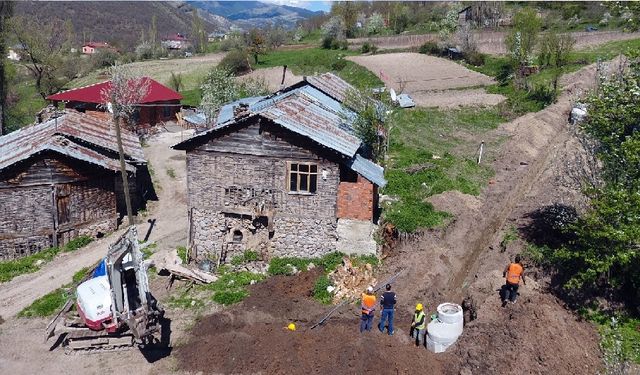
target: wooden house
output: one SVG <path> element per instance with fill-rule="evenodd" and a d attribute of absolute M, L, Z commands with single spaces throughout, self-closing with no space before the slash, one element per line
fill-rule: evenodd
<path fill-rule="evenodd" d="M 59 246 L 80 235 L 100 236 L 116 229 L 119 212 L 125 211 L 122 196 L 122 186 L 115 134 L 110 123 L 75 111 L 69 111 L 42 123 L 32 125 L 0 137 L 0 221 L 0 259 L 9 259 L 24 256 L 52 246 Z M 127 131 L 123 131 L 122 136 L 134 202 L 139 205 L 141 201 L 137 199 L 146 188 L 139 183 L 145 180 L 146 164 L 138 137 Z"/>
<path fill-rule="evenodd" d="M 149 128 L 166 121 L 176 121 L 176 115 L 180 110 L 180 101 L 183 97 L 179 93 L 171 89 L 148 77 L 142 78 L 148 82 L 150 88 L 144 98 L 140 101 L 139 106 L 133 116 L 132 121 L 135 125 L 136 130 L 143 133 L 147 132 Z M 52 101 L 56 107 L 59 102 L 65 103 L 65 108 L 69 108 L 95 116 L 105 120 L 111 118 L 105 107 L 105 101 L 103 93 L 109 90 L 111 83 L 109 80 L 104 82 L 65 91 L 52 95 L 48 96 L 47 100 Z"/>
<path fill-rule="evenodd" d="M 268 97 L 247 98 L 224 106 L 220 111 L 213 127 L 173 147 L 186 152 L 189 218 L 189 243 L 192 253 L 198 256 L 213 255 L 224 262 L 248 249 L 258 251 L 266 258 L 277 256 L 317 257 L 336 250 L 357 253 L 376 253 L 376 245 L 372 238 L 377 213 L 378 187 L 385 185 L 382 168 L 363 156 L 363 145 L 350 126 L 356 114 L 342 105 L 350 85 L 333 74 L 323 74 L 303 81 Z"/>

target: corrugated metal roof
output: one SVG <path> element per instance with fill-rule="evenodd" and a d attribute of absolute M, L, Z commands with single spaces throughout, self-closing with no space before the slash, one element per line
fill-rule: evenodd
<path fill-rule="evenodd" d="M 380 187 L 384 187 L 387 182 L 384 177 L 384 168 L 361 156 L 362 155 L 357 154 L 348 164 L 351 169 L 364 177 L 368 180 Z"/>
<path fill-rule="evenodd" d="M 90 158 L 92 163 L 103 166 L 108 167 L 113 159 L 100 153 L 100 149 L 105 149 L 118 153 L 115 131 L 110 121 L 106 121 L 68 109 L 65 114 L 61 116 L 42 123 L 32 125 L 0 137 L 0 169 L 5 168 L 20 160 L 24 160 L 37 153 L 49 149 L 83 160 Z M 137 136 L 122 128 L 123 147 L 128 160 L 145 164 L 143 151 Z M 63 152 L 61 146 L 63 138 L 71 145 Z M 54 138 L 56 142 L 52 143 Z"/>
<path fill-rule="evenodd" d="M 325 73 L 320 75 L 307 77 L 305 79 L 308 83 L 340 102 L 344 102 L 349 91 L 355 90 L 354 87 L 339 77 L 332 73 Z"/>
<path fill-rule="evenodd" d="M 263 106 L 262 102 L 256 103 L 255 113 L 268 119 L 294 132 L 308 137 L 322 145 L 330 148 L 344 155 L 351 157 L 357 152 L 361 144 L 361 140 L 354 135 L 348 120 L 355 115 L 351 112 L 343 108 L 334 100 L 311 87 L 304 87 L 284 94 L 280 97 L 270 98 L 270 105 Z"/>
<path fill-rule="evenodd" d="M 353 130 L 352 123 L 356 116 L 354 112 L 344 106 L 341 101 L 353 87 L 330 72 L 317 77 L 310 77 L 306 79 L 306 85 L 294 87 L 270 97 L 245 99 L 227 104 L 221 108 L 213 128 L 199 134 L 172 147 L 178 149 L 188 149 L 187 144 L 196 139 L 208 136 L 235 123 L 234 108 L 242 103 L 248 105 L 247 112 L 242 118 L 243 122 L 254 116 L 260 116 L 268 119 L 296 133 L 304 136 L 349 158 L 348 166 L 375 184 L 382 186 L 386 185 L 381 167 L 361 156 L 356 154 L 362 143 Z"/>
<path fill-rule="evenodd" d="M 104 104 L 106 101 L 102 92 L 108 92 L 111 87 L 111 81 L 103 81 L 103 82 L 64 91 L 48 96 L 47 99 L 54 101 L 70 101 L 91 103 L 98 104 Z M 151 103 L 155 102 L 179 100 L 183 99 L 182 95 L 175 91 L 148 77 L 141 77 L 149 86 L 145 97 L 137 104 Z"/>

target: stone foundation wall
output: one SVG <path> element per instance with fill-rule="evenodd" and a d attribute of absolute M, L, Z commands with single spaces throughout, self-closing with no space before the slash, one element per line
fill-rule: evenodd
<path fill-rule="evenodd" d="M 211 255 L 219 256 L 224 246 L 226 256 L 224 261 L 229 262 L 235 255 L 240 255 L 246 250 L 252 250 L 258 252 L 265 260 L 274 257 L 319 257 L 336 250 L 337 236 L 337 224 L 335 219 L 289 218 L 275 216 L 273 224 L 273 233 L 269 232 L 266 218 L 259 218 L 254 220 L 249 216 L 226 214 L 209 210 L 192 209 L 192 247 L 200 259 Z"/>

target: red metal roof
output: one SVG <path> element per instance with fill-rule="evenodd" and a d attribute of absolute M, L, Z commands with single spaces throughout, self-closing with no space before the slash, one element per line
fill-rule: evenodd
<path fill-rule="evenodd" d="M 47 99 L 54 101 L 67 101 L 82 102 L 98 104 L 103 104 L 107 101 L 103 96 L 103 92 L 109 92 L 111 85 L 110 81 L 103 82 L 65 91 L 48 96 Z M 164 101 L 180 100 L 183 98 L 181 94 L 171 89 L 148 77 L 143 77 L 144 80 L 149 82 L 149 89 L 145 98 L 137 104 L 150 103 Z"/>
<path fill-rule="evenodd" d="M 84 43 L 83 47 L 88 46 L 88 47 L 97 48 L 110 48 L 111 46 L 106 42 L 90 42 L 85 44 Z"/>
<path fill-rule="evenodd" d="M 110 121 L 101 120 L 94 117 L 71 110 L 67 110 L 65 114 L 61 116 L 42 123 L 32 125 L 0 137 L 0 169 L 3 169 L 15 163 L 29 158 L 33 155 L 46 150 L 50 150 L 111 169 L 117 168 L 117 158 L 112 158 L 104 154 L 105 149 L 117 154 L 117 145 L 115 131 Z M 122 138 L 124 150 L 128 160 L 145 164 L 144 155 L 140 143 L 136 135 L 122 128 Z"/>

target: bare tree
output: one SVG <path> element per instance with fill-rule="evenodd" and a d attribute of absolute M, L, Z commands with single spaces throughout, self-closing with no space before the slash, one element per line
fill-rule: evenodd
<path fill-rule="evenodd" d="M 149 91 L 150 81 L 144 77 L 139 76 L 128 67 L 116 63 L 109 69 L 111 77 L 111 84 L 106 88 L 102 90 L 101 95 L 106 106 L 111 109 L 113 122 L 116 132 L 117 144 L 119 153 L 120 167 L 125 198 L 128 220 L 129 225 L 134 225 L 133 217 L 125 159 L 121 135 L 121 122 L 130 120 L 132 115 Z"/>
<path fill-rule="evenodd" d="M 60 71 L 64 64 L 77 63 L 69 60 L 69 50 L 71 41 L 68 40 L 69 34 L 64 22 L 59 20 L 51 20 L 47 23 L 39 23 L 32 19 L 16 16 L 10 20 L 8 27 L 24 50 L 24 58 L 25 66 L 32 74 L 35 80 L 36 88 L 43 98 L 58 91 L 68 81 L 63 76 Z"/>

